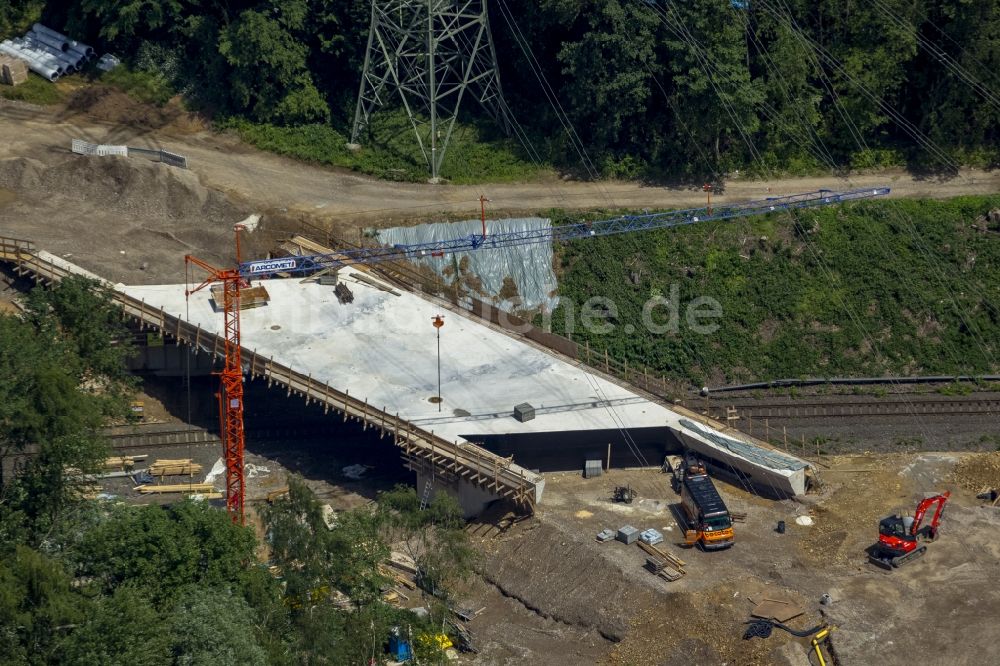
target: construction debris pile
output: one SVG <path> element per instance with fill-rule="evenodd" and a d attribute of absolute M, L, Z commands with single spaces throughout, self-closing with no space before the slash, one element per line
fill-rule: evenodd
<path fill-rule="evenodd" d="M 962 458 L 955 467 L 953 474 L 953 480 L 959 485 L 966 489 L 977 492 L 992 488 L 1000 488 L 1000 451 L 987 453 L 970 455 Z"/>
<path fill-rule="evenodd" d="M 32 28 L 24 37 L 0 42 L 0 52 L 23 61 L 30 70 L 53 82 L 62 76 L 81 70 L 88 61 L 97 57 L 93 48 L 70 39 L 66 36 L 36 22 Z"/>

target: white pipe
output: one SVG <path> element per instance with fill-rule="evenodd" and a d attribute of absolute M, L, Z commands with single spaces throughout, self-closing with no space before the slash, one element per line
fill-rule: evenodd
<path fill-rule="evenodd" d="M 55 39 L 58 39 L 64 41 L 68 41 L 68 37 L 40 23 L 35 22 L 32 27 L 32 31 L 48 35 Z"/>
<path fill-rule="evenodd" d="M 15 39 L 11 44 L 12 48 L 20 52 L 21 59 L 34 60 L 41 66 L 53 68 L 60 76 L 65 73 L 65 66 L 54 56 L 46 52 L 31 48 L 21 43 L 21 40 Z"/>
<path fill-rule="evenodd" d="M 23 58 L 32 59 L 43 65 L 51 67 L 55 69 L 62 75 L 64 67 L 56 57 L 46 52 L 33 48 L 19 38 L 15 38 L 12 43 L 12 48 L 16 49 L 21 53 Z"/>
<path fill-rule="evenodd" d="M 52 55 L 69 67 L 80 70 L 87 59 L 72 52 L 66 52 L 58 51 L 50 45 L 37 40 L 35 33 L 29 33 L 28 41 L 28 45 L 37 50 L 44 51 Z"/>
<path fill-rule="evenodd" d="M 30 32 L 29 35 L 38 42 L 44 44 L 60 51 L 65 52 L 69 50 L 69 44 L 67 40 L 54 38 L 47 34 L 38 32 Z"/>
<path fill-rule="evenodd" d="M 77 53 L 82 57 L 91 58 L 96 57 L 96 54 L 93 48 L 87 45 L 70 40 L 69 45 L 70 52 Z"/>
<path fill-rule="evenodd" d="M 68 45 L 70 50 L 79 52 L 86 57 L 91 58 L 96 56 L 94 49 L 89 46 L 70 39 L 65 35 L 43 25 L 39 23 L 35 23 L 32 28 L 33 31 L 51 36 L 52 38 L 65 41 Z"/>
<path fill-rule="evenodd" d="M 0 43 L 0 51 L 17 58 L 26 62 L 29 69 L 50 81 L 55 82 L 60 76 L 56 69 L 45 65 L 33 59 L 25 57 L 20 51 L 15 48 L 9 40 Z"/>
<path fill-rule="evenodd" d="M 32 55 L 39 60 L 43 62 L 49 61 L 53 67 L 65 65 L 62 62 L 62 52 L 55 52 L 51 47 L 47 48 L 43 45 L 34 41 L 29 37 L 17 38 L 13 40 L 15 47 L 23 51 Z"/>

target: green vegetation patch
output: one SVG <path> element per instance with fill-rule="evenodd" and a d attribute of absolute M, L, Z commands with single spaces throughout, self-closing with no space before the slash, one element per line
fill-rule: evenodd
<path fill-rule="evenodd" d="M 220 128 L 233 130 L 245 141 L 263 150 L 303 160 L 346 168 L 389 180 L 419 182 L 428 180 L 428 169 L 408 119 L 401 113 L 388 113 L 376 119 L 370 137 L 362 137 L 362 147 L 355 152 L 346 148 L 349 138 L 332 127 L 324 124 L 314 124 L 290 127 L 252 122 L 240 119 L 230 119 L 219 124 Z M 456 125 L 442 168 L 442 177 L 456 183 L 497 182 L 527 180 L 535 177 L 546 169 L 521 158 L 512 142 L 504 139 L 481 141 L 476 127 L 468 125 Z"/>
<path fill-rule="evenodd" d="M 163 74 L 154 71 L 136 70 L 130 69 L 123 64 L 110 71 L 102 74 L 100 78 L 102 82 L 117 88 L 138 101 L 157 106 L 163 106 L 174 96 L 175 92 L 170 82 Z"/>
<path fill-rule="evenodd" d="M 947 201 L 911 200 L 868 202 L 741 220 L 570 242 L 557 249 L 562 303 L 551 319 L 553 330 L 618 358 L 669 376 L 711 384 L 809 376 L 862 376 L 940 374 L 995 374 L 1000 340 L 1000 250 L 996 234 L 973 230 L 986 212 L 1000 206 L 1000 197 L 961 197 Z M 580 306 L 593 297 L 604 297 L 614 303 L 605 320 L 613 326 L 604 334 L 581 326 Z M 715 300 L 721 308 L 722 317 L 694 320 L 719 327 L 704 335 L 693 330 L 687 315 L 699 298 Z M 652 323 L 669 328 L 673 302 L 677 305 L 677 324 L 669 331 L 653 334 L 643 321 L 643 308 L 655 298 L 665 299 L 648 311 Z"/>
<path fill-rule="evenodd" d="M 55 105 L 64 101 L 64 95 L 56 85 L 40 76 L 30 72 L 27 81 L 17 86 L 0 85 L 0 97 L 17 101 L 44 106 Z"/>

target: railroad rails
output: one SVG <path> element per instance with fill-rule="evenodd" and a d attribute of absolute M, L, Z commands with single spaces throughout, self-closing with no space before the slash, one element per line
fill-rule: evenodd
<path fill-rule="evenodd" d="M 812 418 L 925 416 L 1000 415 L 1000 396 L 993 395 L 979 398 L 964 396 L 958 398 L 914 396 L 905 398 L 858 400 L 817 400 L 813 398 L 780 403 L 771 403 L 755 400 L 733 400 L 712 404 L 707 409 L 708 415 L 723 421 L 733 416 L 743 419 L 799 419 Z M 699 406 L 695 402 L 692 407 Z"/>

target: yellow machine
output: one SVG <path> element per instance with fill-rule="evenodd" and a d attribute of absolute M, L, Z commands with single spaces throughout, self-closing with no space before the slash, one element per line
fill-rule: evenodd
<path fill-rule="evenodd" d="M 684 460 L 682 469 L 675 471 L 675 487 L 679 490 L 681 497 L 680 509 L 686 523 L 685 538 L 685 545 L 694 545 L 700 543 L 705 550 L 713 550 L 731 547 L 734 542 L 734 534 L 731 517 L 725 504 L 707 473 L 703 464 L 693 459 Z"/>
<path fill-rule="evenodd" d="M 828 626 L 817 633 L 812 637 L 811 644 L 815 652 L 819 666 L 827 666 L 828 662 L 825 658 L 821 648 L 821 644 L 829 640 L 830 633 L 833 631 L 834 627 Z"/>

